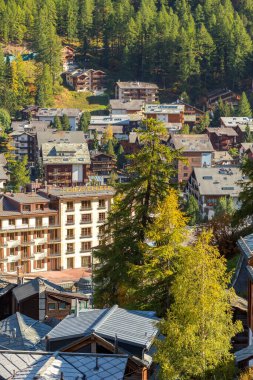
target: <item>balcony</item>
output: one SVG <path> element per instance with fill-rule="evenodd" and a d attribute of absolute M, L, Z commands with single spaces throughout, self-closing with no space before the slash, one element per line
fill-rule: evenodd
<path fill-rule="evenodd" d="M 42 252 L 38 252 L 34 253 L 35 258 L 36 260 L 40 260 L 46 258 L 47 256 L 47 251 L 45 250 Z"/>
<path fill-rule="evenodd" d="M 9 255 L 7 258 L 9 263 L 10 262 L 15 262 L 21 259 L 21 253 L 19 253 L 15 255 Z"/>
<path fill-rule="evenodd" d="M 50 236 L 50 239 L 48 243 L 58 243 L 62 240 L 61 239 L 60 237 L 55 237 L 51 238 Z"/>
<path fill-rule="evenodd" d="M 47 242 L 47 237 L 42 237 L 44 238 L 37 238 L 33 241 L 35 241 L 35 244 L 46 244 Z"/>
<path fill-rule="evenodd" d="M 81 220 L 80 223 L 81 224 L 92 224 L 92 220 L 87 220 L 89 221 L 85 220 Z"/>
<path fill-rule="evenodd" d="M 80 211 L 91 211 L 92 209 L 92 207 L 82 207 L 81 206 Z"/>
<path fill-rule="evenodd" d="M 90 235 L 82 235 L 81 234 L 80 239 L 88 238 L 92 238 L 92 237 L 91 233 Z"/>
<path fill-rule="evenodd" d="M 74 225 L 76 223 L 73 221 L 68 221 L 70 222 L 66 222 L 65 225 Z"/>
<path fill-rule="evenodd" d="M 67 254 L 65 255 L 70 255 L 75 254 L 75 251 L 74 250 L 70 250 L 65 252 Z"/>
<path fill-rule="evenodd" d="M 106 221 L 106 219 L 100 219 L 99 218 L 98 223 L 105 223 Z"/>
<path fill-rule="evenodd" d="M 61 253 L 59 252 L 53 252 L 55 253 L 51 253 L 46 256 L 49 258 L 49 259 L 57 257 L 60 257 L 61 255 Z"/>
<path fill-rule="evenodd" d="M 68 208 L 67 207 L 66 212 L 74 212 L 74 210 L 75 212 L 74 207 L 70 208 Z"/>
<path fill-rule="evenodd" d="M 66 235 L 65 240 L 70 240 L 75 239 L 75 236 L 73 235 L 71 236 L 67 236 Z"/>
<path fill-rule="evenodd" d="M 99 210 L 106 209 L 106 205 L 102 206 L 98 206 L 97 209 Z"/>
<path fill-rule="evenodd" d="M 81 248 L 80 253 L 90 253 L 92 249 L 92 248 L 88 249 L 82 249 Z"/>

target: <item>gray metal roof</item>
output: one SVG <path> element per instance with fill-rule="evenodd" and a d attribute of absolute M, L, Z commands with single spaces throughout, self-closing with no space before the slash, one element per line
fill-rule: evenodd
<path fill-rule="evenodd" d="M 3 320 L 0 323 L 0 345 L 2 349 L 17 350 L 45 350 L 45 344 L 44 337 L 49 333 L 52 328 L 45 324 L 35 320 L 25 315 L 21 314 L 18 312 Z"/>
<path fill-rule="evenodd" d="M 138 346 L 149 348 L 152 344 L 154 339 L 158 334 L 158 330 L 156 323 L 159 319 L 156 317 L 154 312 L 129 310 L 123 309 L 116 305 L 109 309 L 83 310 L 80 312 L 78 317 L 71 315 L 67 317 L 56 326 L 49 334 L 49 339 L 53 339 L 55 340 L 73 337 L 79 337 L 88 335 L 93 332 L 102 337 L 110 339 L 115 339 L 115 334 L 117 334 L 117 338 L 119 342 L 123 342 Z"/>
<path fill-rule="evenodd" d="M 128 357 L 127 355 L 82 354 L 72 353 L 46 353 L 40 352 L 32 353 L 13 351 L 12 353 L 8 352 L 0 351 L 0 374 L 4 380 L 14 379 L 15 380 L 34 380 L 35 376 L 42 375 L 38 378 L 45 380 L 60 380 L 62 372 L 64 375 L 64 380 L 72 380 L 80 378 L 80 380 L 84 374 L 87 380 L 123 380 L 126 368 Z M 15 371 L 15 375 L 13 375 L 13 371 Z"/>
<path fill-rule="evenodd" d="M 118 81 L 117 84 L 119 88 L 126 89 L 153 89 L 158 90 L 158 86 L 157 85 L 153 83 L 141 82 L 124 82 Z"/>
<path fill-rule="evenodd" d="M 209 133 L 213 133 L 217 135 L 217 136 L 221 136 L 222 135 L 234 137 L 238 136 L 237 132 L 232 128 L 223 127 L 219 127 L 215 128 L 216 127 L 209 127 L 211 128 L 207 128 L 207 130 Z"/>
<path fill-rule="evenodd" d="M 248 180 L 243 177 L 242 173 L 239 167 L 220 166 L 222 167 L 218 167 L 204 168 L 206 167 L 198 168 L 194 168 L 194 173 L 198 186 L 198 190 L 200 195 L 205 195 L 224 196 L 228 195 L 232 197 L 238 197 L 242 189 L 242 184 Z"/>
<path fill-rule="evenodd" d="M 64 288 L 49 281 L 41 278 L 40 277 L 36 277 L 36 278 L 22 285 L 16 287 L 13 291 L 13 293 L 17 301 L 19 302 L 32 296 L 38 293 L 41 286 L 45 286 L 45 290 L 50 291 L 52 291 L 65 292 Z"/>
<path fill-rule="evenodd" d="M 12 200 L 10 201 L 15 201 L 19 203 L 25 204 L 44 203 L 49 203 L 49 199 L 44 196 L 45 195 L 40 195 L 36 193 L 12 193 L 10 194 L 7 193 L 3 195 L 7 199 Z"/>
<path fill-rule="evenodd" d="M 67 115 L 69 117 L 79 117 L 81 114 L 82 113 L 80 109 L 72 108 L 41 108 L 37 111 L 36 116 L 39 117 L 53 117 L 57 116 L 62 117 L 63 115 Z"/>
<path fill-rule="evenodd" d="M 247 347 L 240 350 L 234 353 L 235 357 L 237 363 L 243 361 L 250 359 L 253 357 L 253 344 Z"/>
<path fill-rule="evenodd" d="M 244 237 L 241 237 L 237 242 L 237 244 L 241 251 L 246 257 L 248 259 L 252 257 L 253 255 L 253 234 L 250 234 Z"/>
<path fill-rule="evenodd" d="M 144 102 L 144 100 L 135 99 L 127 102 L 123 102 L 118 99 L 111 99 L 110 101 L 110 105 L 113 111 L 114 110 L 121 110 L 123 109 L 127 111 L 139 111 L 143 108 Z"/>
<path fill-rule="evenodd" d="M 48 129 L 47 131 L 37 133 L 37 142 L 39 149 L 40 149 L 43 143 L 53 142 L 56 143 L 65 143 L 63 142 L 70 143 L 81 143 L 85 142 L 84 133 L 81 131 L 62 131 L 52 130 Z"/>

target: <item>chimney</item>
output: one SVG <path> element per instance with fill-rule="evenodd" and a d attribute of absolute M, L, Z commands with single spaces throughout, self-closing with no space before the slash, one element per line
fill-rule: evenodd
<path fill-rule="evenodd" d="M 76 301 L 75 313 L 75 317 L 79 317 L 79 300 L 76 298 L 75 302 Z"/>

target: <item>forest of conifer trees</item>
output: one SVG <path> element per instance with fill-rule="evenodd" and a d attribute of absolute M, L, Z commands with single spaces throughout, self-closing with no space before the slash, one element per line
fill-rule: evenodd
<path fill-rule="evenodd" d="M 98 59 L 98 63 L 104 68 L 119 74 L 121 79 L 155 80 L 160 86 L 181 91 L 191 91 L 192 97 L 203 94 L 205 90 L 221 86 L 228 86 L 235 89 L 244 87 L 249 84 L 252 76 L 253 0 L 144 0 L 0 0 L 0 38 L 3 44 L 12 42 L 17 44 L 30 43 L 38 53 L 38 59 L 48 66 L 54 83 L 59 73 L 60 48 L 59 37 L 64 38 L 65 42 L 78 42 L 82 55 L 91 54 Z"/>

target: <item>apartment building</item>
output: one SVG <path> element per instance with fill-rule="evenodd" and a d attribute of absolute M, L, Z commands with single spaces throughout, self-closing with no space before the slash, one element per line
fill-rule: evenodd
<path fill-rule="evenodd" d="M 184 122 L 184 112 L 185 106 L 180 104 L 146 104 L 144 112 L 144 115 L 148 118 L 152 118 L 159 121 L 166 123 L 174 123 L 178 124 L 179 123 L 183 124 Z"/>
<path fill-rule="evenodd" d="M 119 81 L 116 83 L 115 92 L 115 98 L 118 99 L 123 102 L 126 102 L 137 99 L 145 101 L 146 103 L 150 103 L 158 101 L 158 91 L 159 89 L 157 85 L 153 83 L 139 82 L 123 82 Z"/>
<path fill-rule="evenodd" d="M 83 91 L 99 92 L 103 92 L 106 90 L 105 85 L 105 79 L 106 73 L 101 70 L 97 70 L 91 69 L 87 70 L 77 69 L 72 71 L 66 72 L 66 82 L 68 86 L 69 86 L 76 91 L 80 92 Z"/>
<path fill-rule="evenodd" d="M 59 251 L 59 229 L 58 210 L 51 208 L 50 201 L 45 197 L 34 193 L 28 194 L 18 193 L 16 194 L 4 194 L 0 201 L 0 268 L 2 272 L 15 272 L 18 266 L 22 266 L 24 272 L 29 273 L 43 270 L 58 269 L 56 254 L 54 253 Z"/>
<path fill-rule="evenodd" d="M 106 186 L 84 186 L 86 187 L 41 189 L 38 193 L 28 193 L 4 194 L 0 201 L 0 271 L 5 272 L 16 272 L 19 266 L 24 273 L 34 273 L 42 271 L 89 267 L 92 261 L 92 248 L 98 246 L 105 221 L 110 210 L 114 193 L 113 188 Z"/>
<path fill-rule="evenodd" d="M 62 109 L 50 108 L 39 108 L 37 112 L 36 113 L 36 118 L 40 121 L 48 122 L 53 123 L 56 116 L 60 117 L 64 117 L 62 116 L 65 115 L 68 117 L 71 129 L 73 131 L 77 130 L 80 118 L 83 112 L 79 109 L 69 108 Z"/>
<path fill-rule="evenodd" d="M 42 144 L 42 163 L 44 171 L 44 176 L 48 184 L 59 186 L 77 186 L 84 185 L 88 180 L 88 176 L 87 172 L 90 165 L 90 157 L 88 147 L 86 142 L 73 144 L 67 143 L 46 143 Z"/>
<path fill-rule="evenodd" d="M 98 246 L 107 216 L 111 208 L 114 191 L 112 187 L 106 186 L 83 186 L 85 187 L 67 188 L 53 188 L 42 194 L 49 196 L 52 203 L 56 204 L 59 211 L 60 234 L 61 246 L 61 269 L 77 268 L 90 266 L 92 262 L 92 248 Z"/>

